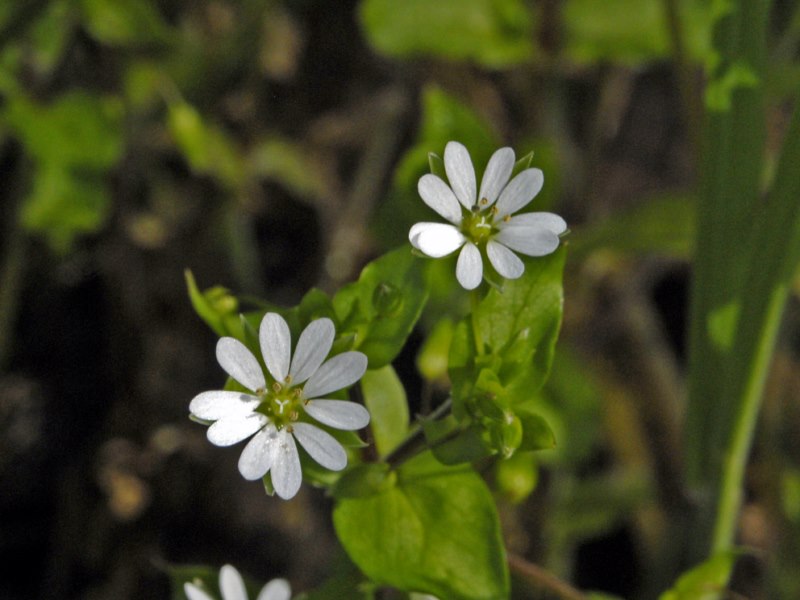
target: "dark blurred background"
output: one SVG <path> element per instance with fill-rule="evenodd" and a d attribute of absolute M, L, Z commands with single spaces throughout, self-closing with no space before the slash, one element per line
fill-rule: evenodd
<path fill-rule="evenodd" d="M 666 3 L 656 0 L 453 0 L 273 1 L 31 0 L 0 5 L 0 565 L 0 598 L 169 598 L 168 565 L 232 563 L 256 580 L 287 576 L 297 591 L 311 590 L 344 563 L 329 520 L 329 499 L 307 485 L 292 502 L 281 502 L 240 477 L 235 466 L 241 447 L 219 449 L 205 441 L 205 428 L 188 421 L 188 403 L 195 393 L 220 386 L 224 377 L 214 358 L 215 335 L 195 316 L 187 297 L 184 269 L 191 269 L 201 288 L 221 285 L 239 294 L 290 306 L 314 285 L 330 292 L 355 277 L 366 261 L 405 241 L 409 225 L 429 217 L 414 188 L 431 151 L 442 154 L 446 141 L 457 138 L 470 148 L 479 173 L 494 148 L 509 144 L 545 171 L 545 189 L 531 208 L 560 212 L 570 224 L 564 335 L 542 406 L 556 430 L 560 445 L 529 467 L 538 484 L 532 494 L 499 496 L 508 548 L 584 588 L 649 599 L 670 584 L 674 571 L 658 572 L 674 543 L 666 526 L 687 500 L 681 493 L 680 447 L 687 292 L 690 272 L 702 60 L 709 48 L 709 7 L 698 0 L 679 3 L 687 81 L 678 81 Z M 742 525 L 742 542 L 759 550 L 738 570 L 734 589 L 748 598 L 793 598 L 799 593 L 800 457 L 797 301 L 794 295 L 779 348 L 752 466 Z M 424 321 L 397 365 L 412 390 L 428 389 L 416 374 L 413 360 L 430 322 Z M 777 2 L 774 23 L 775 48 L 794 30 L 785 24 L 797 3 Z M 775 105 L 768 116 L 777 137 L 785 126 L 785 106 Z"/>

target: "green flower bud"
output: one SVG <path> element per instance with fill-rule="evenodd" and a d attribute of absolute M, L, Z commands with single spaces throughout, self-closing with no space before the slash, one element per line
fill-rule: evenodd
<path fill-rule="evenodd" d="M 205 292 L 206 300 L 217 313 L 223 315 L 232 314 L 238 312 L 238 300 L 235 296 L 231 295 L 227 289 L 223 287 L 217 286 L 210 289 Z"/>
<path fill-rule="evenodd" d="M 507 460 L 497 461 L 495 468 L 495 482 L 498 490 L 506 499 L 515 504 L 522 502 L 533 492 L 538 482 L 538 465 L 533 452 L 517 452 Z"/>
<path fill-rule="evenodd" d="M 519 418 L 511 413 L 506 413 L 505 418 L 492 427 L 492 440 L 497 451 L 501 454 L 503 458 L 510 458 L 519 447 L 522 442 L 523 436 L 522 424 Z"/>

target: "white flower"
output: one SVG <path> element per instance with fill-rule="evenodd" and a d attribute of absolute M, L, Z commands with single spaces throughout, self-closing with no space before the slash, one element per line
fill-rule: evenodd
<path fill-rule="evenodd" d="M 248 600 L 247 592 L 242 578 L 237 569 L 230 565 L 225 565 L 220 569 L 219 582 L 222 600 Z M 262 588 L 256 600 L 291 600 L 291 587 L 286 579 L 273 579 Z M 195 583 L 184 583 L 184 590 L 186 597 L 190 600 L 213 600 L 215 599 Z"/>
<path fill-rule="evenodd" d="M 368 411 L 358 403 L 323 398 L 328 394 L 351 385 L 362 377 L 367 368 L 367 356 L 357 351 L 344 352 L 325 361 L 336 335 L 331 319 L 323 318 L 311 322 L 300 335 L 292 359 L 290 331 L 286 321 L 277 313 L 266 313 L 259 328 L 259 342 L 265 365 L 271 377 L 269 384 L 256 357 L 239 340 L 225 336 L 218 341 L 216 352 L 218 362 L 230 376 L 253 393 L 249 394 L 233 391 L 210 391 L 199 394 L 190 403 L 190 412 L 199 419 L 215 421 L 207 431 L 208 440 L 218 446 L 229 446 L 256 434 L 244 448 L 238 464 L 241 475 L 248 480 L 258 480 L 271 470 L 272 484 L 277 494 L 284 499 L 291 499 L 301 486 L 302 474 L 296 440 L 315 461 L 327 469 L 338 471 L 347 465 L 347 455 L 341 444 L 327 432 L 311 423 L 310 419 L 339 430 L 357 430 L 366 426 L 370 419 Z"/>
<path fill-rule="evenodd" d="M 515 216 L 511 215 L 529 204 L 542 188 L 543 175 L 541 170 L 534 168 L 525 169 L 508 182 L 516 161 L 512 148 L 501 148 L 492 155 L 487 166 L 477 196 L 475 172 L 467 149 L 461 143 L 450 141 L 445 148 L 444 163 L 449 185 L 436 175 L 426 174 L 418 181 L 418 191 L 424 202 L 451 224 L 423 222 L 413 225 L 409 232 L 409 240 L 414 247 L 429 257 L 437 258 L 446 256 L 461 248 L 456 267 L 456 276 L 460 284 L 467 290 L 476 289 L 483 277 L 483 253 L 501 277 L 514 280 L 524 273 L 524 264 L 511 250 L 530 256 L 543 256 L 553 252 L 559 246 L 559 235 L 567 231 L 566 223 L 560 216 L 546 212 L 525 213 Z"/>

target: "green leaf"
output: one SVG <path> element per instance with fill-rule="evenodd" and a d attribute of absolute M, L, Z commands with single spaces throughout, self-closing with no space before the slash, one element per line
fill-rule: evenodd
<path fill-rule="evenodd" d="M 44 6 L 41 13 L 27 32 L 30 39 L 30 47 L 25 49 L 26 59 L 35 70 L 39 77 L 49 74 L 58 68 L 65 52 L 75 33 L 75 29 L 79 25 L 72 2 L 66 1 L 53 1 Z M 25 6 L 21 2 L 18 6 Z"/>
<path fill-rule="evenodd" d="M 2 113 L 7 124 L 24 145 L 25 150 L 35 161 L 33 187 L 21 210 L 21 223 L 26 229 L 44 234 L 51 246 L 60 251 L 67 250 L 76 236 L 97 231 L 105 222 L 110 202 L 105 174 L 119 160 L 123 147 L 121 125 L 121 105 L 116 98 L 102 98 L 79 92 L 63 94 L 52 104 L 39 104 L 21 96 L 13 96 Z"/>
<path fill-rule="evenodd" d="M 20 138 L 28 152 L 40 163 L 52 163 L 76 168 L 103 171 L 111 167 L 118 161 L 123 149 L 122 126 L 122 106 L 118 99 L 111 97 L 101 97 L 81 92 L 70 92 L 59 97 L 54 103 L 46 105 L 35 103 L 21 96 L 14 97 L 3 112 L 6 121 Z"/>
<path fill-rule="evenodd" d="M 23 204 L 19 222 L 28 230 L 44 235 L 52 248 L 60 252 L 66 252 L 72 244 L 76 236 L 95 232 L 104 224 L 108 213 L 110 199 L 104 178 L 97 174 L 89 171 L 80 172 L 56 163 L 46 163 L 35 170 L 33 188 Z"/>
<path fill-rule="evenodd" d="M 488 434 L 484 429 L 475 425 L 464 425 L 451 415 L 443 419 L 437 420 L 423 420 L 422 425 L 426 438 L 436 459 L 446 465 L 457 465 L 478 460 L 493 455 L 496 451 L 489 443 Z"/>
<path fill-rule="evenodd" d="M 453 413 L 459 419 L 465 415 L 465 402 L 471 398 L 478 373 L 475 363 L 475 343 L 470 319 L 464 319 L 456 325 L 451 342 L 449 356 L 449 375 L 451 382 L 451 391 L 454 402 Z"/>
<path fill-rule="evenodd" d="M 81 4 L 83 9 L 85 25 L 93 37 L 103 43 L 118 46 L 166 41 L 168 37 L 167 27 L 158 12 L 156 3 L 145 0 L 82 0 Z"/>
<path fill-rule="evenodd" d="M 124 95 L 132 112 L 137 109 L 142 110 L 152 107 L 161 102 L 161 94 L 167 77 L 158 63 L 142 60 L 130 63 L 124 72 Z"/>
<path fill-rule="evenodd" d="M 201 174 L 215 176 L 223 183 L 233 187 L 241 184 L 244 177 L 244 163 L 238 149 L 224 131 L 213 125 L 205 122 L 199 112 L 190 104 L 183 102 L 174 102 L 169 105 L 167 124 L 174 141 L 183 154 L 192 169 Z"/>
<path fill-rule="evenodd" d="M 714 600 L 720 597 L 720 593 L 724 590 L 735 560 L 742 553 L 735 551 L 726 551 L 717 554 L 682 575 L 671 590 L 662 593 L 658 600 Z"/>
<path fill-rule="evenodd" d="M 522 0 L 441 0 L 434 2 L 423 0 L 407 0 L 398 3 L 392 0 L 364 0 L 361 5 L 360 16 L 368 39 L 379 51 L 388 55 L 402 58 L 429 55 L 456 60 L 471 60 L 490 67 L 503 67 L 527 61 L 533 55 L 531 14 Z"/>
<path fill-rule="evenodd" d="M 461 432 L 448 432 L 452 438 L 435 449 L 436 456 L 450 465 L 458 460 L 474 460 L 484 454 L 498 453 L 509 458 L 517 449 L 530 450 L 549 449 L 555 447 L 555 437 L 548 423 L 535 407 L 528 406 L 548 376 L 562 317 L 563 293 L 561 282 L 565 256 L 564 247 L 551 255 L 530 262 L 521 278 L 507 282 L 502 290 L 492 289 L 474 311 L 475 319 L 465 318 L 455 328 L 450 346 L 449 372 L 452 383 L 453 416 Z M 473 324 L 480 328 L 489 353 L 477 355 Z"/>
<path fill-rule="evenodd" d="M 417 368 L 425 379 L 432 382 L 446 380 L 448 371 L 448 357 L 454 329 L 454 324 L 448 317 L 439 321 L 432 329 L 417 355 L 416 364 Z"/>
<path fill-rule="evenodd" d="M 298 307 L 298 315 L 300 323 L 305 326 L 313 320 L 321 318 L 331 318 L 336 324 L 336 316 L 331 299 L 326 293 L 317 288 L 312 288 L 303 297 Z"/>
<path fill-rule="evenodd" d="M 367 355 L 370 369 L 377 369 L 391 362 L 398 354 L 418 319 L 427 299 L 427 294 L 417 260 L 407 247 L 401 247 L 368 264 L 363 270 L 358 281 L 341 288 L 333 298 L 333 305 L 343 329 L 342 334 L 351 333 L 355 335 L 354 347 Z M 376 290 L 390 286 L 400 297 L 387 311 L 387 307 L 379 302 L 376 307 Z"/>
<path fill-rule="evenodd" d="M 532 150 L 525 155 L 517 159 L 511 173 L 509 180 L 514 178 L 517 175 L 523 171 L 531 167 L 534 155 Z"/>
<path fill-rule="evenodd" d="M 705 104 L 709 111 L 718 112 L 725 112 L 731 110 L 733 93 L 738 89 L 756 87 L 760 83 L 759 78 L 752 69 L 742 62 L 734 62 L 728 66 L 726 70 L 708 82 L 705 92 Z"/>
<path fill-rule="evenodd" d="M 444 165 L 443 159 L 437 154 L 433 152 L 428 152 L 428 158 L 430 173 L 435 175 L 439 177 L 444 180 L 447 180 L 446 171 Z"/>
<path fill-rule="evenodd" d="M 481 478 L 469 469 L 445 467 L 436 462 L 428 452 L 399 467 L 395 486 L 370 496 L 338 499 L 333 514 L 334 526 L 346 551 L 359 568 L 376 583 L 395 587 L 405 591 L 423 592 L 454 600 L 472 600 L 509 597 L 509 582 L 498 518 L 492 497 Z"/>
<path fill-rule="evenodd" d="M 379 369 L 366 371 L 360 382 L 365 405 L 369 411 L 371 417 L 370 425 L 379 455 L 384 456 L 396 447 L 406 436 L 408 431 L 409 413 L 405 390 L 392 365 L 387 365 Z"/>
<path fill-rule="evenodd" d="M 634 64 L 669 57 L 671 49 L 663 3 L 658 0 L 606 0 L 602 3 L 591 0 L 567 0 L 563 7 L 565 53 L 570 59 L 579 63 L 592 63 L 609 60 L 629 64 Z M 698 0 L 687 0 L 681 3 L 681 24 L 688 52 L 694 59 L 705 59 L 710 52 L 711 28 L 713 16 L 709 3 Z"/>
<path fill-rule="evenodd" d="M 551 449 L 556 446 L 556 440 L 555 435 L 546 419 L 540 415 L 530 411 L 522 409 L 518 409 L 516 415 L 522 423 L 523 437 L 519 446 L 520 450 L 540 450 Z"/>
<path fill-rule="evenodd" d="M 396 485 L 397 473 L 391 470 L 387 463 L 364 463 L 348 469 L 336 483 L 332 490 L 333 496 L 338 499 L 349 498 L 358 498 L 372 496 L 391 489 Z"/>
<path fill-rule="evenodd" d="M 501 378 L 509 379 L 518 373 L 528 374 L 526 383 L 528 394 L 537 390 L 544 382 L 549 372 L 555 345 L 560 327 L 563 308 L 563 291 L 561 281 L 566 253 L 564 245 L 549 256 L 528 261 L 524 273 L 519 279 L 506 282 L 503 290 L 492 289 L 476 309 L 476 318 L 490 352 L 502 357 Z"/>

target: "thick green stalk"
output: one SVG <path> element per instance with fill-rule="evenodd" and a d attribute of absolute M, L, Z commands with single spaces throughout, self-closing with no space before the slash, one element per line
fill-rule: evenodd
<path fill-rule="evenodd" d="M 687 475 L 690 492 L 699 504 L 691 558 L 698 562 L 707 555 L 715 519 L 716 497 L 737 410 L 732 410 L 731 399 L 725 392 L 734 373 L 732 362 L 737 313 L 743 293 L 749 257 L 759 249 L 752 245 L 752 225 L 759 201 L 765 128 L 763 93 L 766 30 L 769 2 L 765 0 L 739 0 L 730 4 L 730 10 L 717 21 L 713 46 L 718 56 L 716 67 L 711 72 L 706 96 L 707 112 L 701 179 L 701 198 L 697 211 L 698 223 L 693 276 L 689 371 L 685 450 Z"/>
<path fill-rule="evenodd" d="M 741 309 L 731 360 L 730 377 L 725 391 L 730 399 L 737 400 L 734 423 L 726 450 L 712 546 L 713 551 L 729 549 L 734 542 L 738 515 L 741 504 L 744 473 L 761 402 L 763 389 L 783 311 L 792 279 L 800 261 L 800 173 L 796 170 L 800 161 L 800 110 L 796 110 L 786 138 L 772 191 L 755 220 L 754 242 L 745 287 L 747 294 L 742 294 Z"/>

